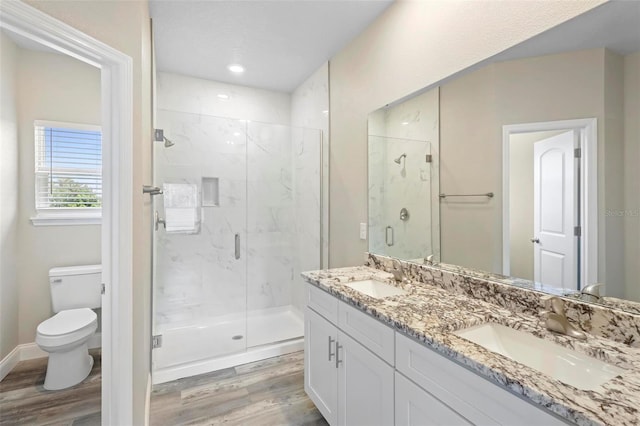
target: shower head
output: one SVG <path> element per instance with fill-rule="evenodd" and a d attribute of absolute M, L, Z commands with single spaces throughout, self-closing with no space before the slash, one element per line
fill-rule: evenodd
<path fill-rule="evenodd" d="M 164 147 L 167 148 L 175 145 L 174 143 L 167 138 L 165 137 L 163 137 L 164 141 Z"/>
<path fill-rule="evenodd" d="M 394 160 L 395 163 L 397 164 L 401 164 L 401 160 L 404 158 L 406 158 L 406 153 L 403 153 L 402 155 L 395 159 Z"/>

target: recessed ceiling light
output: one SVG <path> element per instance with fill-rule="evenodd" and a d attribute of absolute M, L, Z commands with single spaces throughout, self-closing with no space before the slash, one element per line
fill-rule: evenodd
<path fill-rule="evenodd" d="M 238 64 L 231 64 L 227 67 L 231 72 L 239 74 L 244 72 L 245 70 L 243 66 Z"/>
<path fill-rule="evenodd" d="M 217 97 L 221 99 L 229 99 L 229 96 L 225 94 L 218 94 Z"/>
<path fill-rule="evenodd" d="M 403 125 L 408 125 L 409 123 L 410 122 L 405 122 L 407 121 L 400 123 Z"/>

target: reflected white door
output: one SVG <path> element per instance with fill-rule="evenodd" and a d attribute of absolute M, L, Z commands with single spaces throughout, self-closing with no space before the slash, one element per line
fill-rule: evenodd
<path fill-rule="evenodd" d="M 574 235 L 576 198 L 574 162 L 574 143 L 576 136 L 573 130 L 535 143 L 534 148 L 534 239 L 534 280 L 546 286 L 568 289 L 577 289 L 577 270 L 576 239 Z"/>

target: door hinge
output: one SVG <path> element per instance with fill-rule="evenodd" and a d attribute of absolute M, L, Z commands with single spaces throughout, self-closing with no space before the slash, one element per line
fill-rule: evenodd
<path fill-rule="evenodd" d="M 581 158 L 581 148 L 575 148 L 574 151 L 574 157 L 577 158 Z"/>
<path fill-rule="evenodd" d="M 579 237 L 581 236 L 581 226 L 575 226 L 574 229 L 574 236 Z"/>
<path fill-rule="evenodd" d="M 103 282 L 101 285 L 101 293 L 103 296 L 106 292 L 106 286 Z"/>
<path fill-rule="evenodd" d="M 426 153 L 425 158 L 426 163 L 431 163 L 432 161 L 432 156 L 431 154 L 427 154 Z"/>
<path fill-rule="evenodd" d="M 162 342 L 163 338 L 162 335 L 156 335 L 152 336 L 152 349 L 154 349 L 162 347 Z"/>

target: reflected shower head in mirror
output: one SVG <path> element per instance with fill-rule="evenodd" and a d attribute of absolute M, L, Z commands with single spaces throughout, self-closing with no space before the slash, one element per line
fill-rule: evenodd
<path fill-rule="evenodd" d="M 164 142 L 164 147 L 167 148 L 175 145 L 174 144 L 174 143 L 170 140 L 164 136 L 164 132 L 163 129 L 155 129 L 154 134 L 154 140 L 157 142 Z"/>
<path fill-rule="evenodd" d="M 403 153 L 402 155 L 395 159 L 394 160 L 395 163 L 397 164 L 401 164 L 401 160 L 404 158 L 406 158 L 406 153 Z"/>

